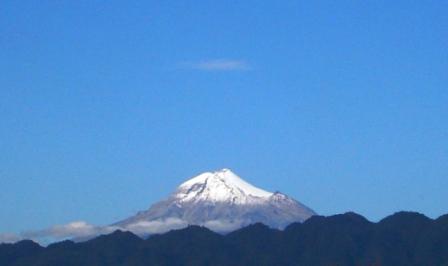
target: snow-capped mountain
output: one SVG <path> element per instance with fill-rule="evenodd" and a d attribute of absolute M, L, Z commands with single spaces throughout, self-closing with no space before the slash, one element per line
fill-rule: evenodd
<path fill-rule="evenodd" d="M 136 215 L 115 224 L 114 226 L 125 228 L 135 232 L 145 232 L 145 228 L 160 226 L 166 230 L 180 228 L 190 224 L 201 225 L 218 232 L 227 232 L 257 222 L 261 222 L 271 227 L 281 229 L 293 222 L 301 222 L 316 214 L 312 210 L 292 198 L 279 192 L 272 193 L 253 186 L 242 179 L 228 169 L 224 169 L 214 172 L 206 172 L 188 180 L 180 185 L 167 199 L 154 204 L 148 210 L 137 213 Z"/>

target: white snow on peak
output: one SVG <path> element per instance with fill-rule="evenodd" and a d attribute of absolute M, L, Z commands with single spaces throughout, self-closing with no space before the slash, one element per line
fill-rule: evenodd
<path fill-rule="evenodd" d="M 229 169 L 223 169 L 218 171 L 204 173 L 190 179 L 183 183 L 179 186 L 175 196 L 180 202 L 197 201 L 227 202 L 229 201 L 237 204 L 248 203 L 266 199 L 273 195 L 273 193 L 263 190 L 252 185 L 242 179 Z"/>

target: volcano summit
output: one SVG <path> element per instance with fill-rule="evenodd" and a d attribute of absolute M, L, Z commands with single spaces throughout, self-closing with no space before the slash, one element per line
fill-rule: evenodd
<path fill-rule="evenodd" d="M 292 198 L 279 192 L 272 193 L 256 187 L 248 183 L 227 168 L 217 171 L 204 173 L 190 179 L 183 183 L 166 199 L 156 203 L 147 210 L 139 212 L 135 215 L 112 225 L 136 232 L 144 230 L 145 226 L 157 224 L 170 227 L 165 230 L 180 228 L 190 224 L 204 226 L 218 232 L 228 232 L 254 223 L 261 222 L 273 228 L 281 229 L 293 222 L 302 222 L 316 213 L 314 211 Z"/>

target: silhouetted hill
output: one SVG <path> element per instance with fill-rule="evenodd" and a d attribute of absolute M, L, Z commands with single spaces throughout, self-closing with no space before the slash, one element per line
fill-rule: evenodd
<path fill-rule="evenodd" d="M 409 212 L 400 212 L 383 219 L 376 224 L 355 213 L 348 213 L 326 217 L 314 216 L 303 223 L 293 223 L 282 231 L 272 229 L 260 223 L 254 224 L 225 235 L 221 235 L 199 226 L 191 226 L 184 229 L 171 231 L 161 235 L 155 235 L 144 240 L 129 232 L 118 231 L 81 243 L 66 241 L 50 245 L 44 248 L 31 241 L 22 241 L 15 244 L 0 244 L 0 265 L 5 266 L 38 265 L 36 266 L 59 265 L 69 266 L 80 265 L 110 266 L 119 265 L 217 265 L 382 265 L 448 265 L 448 214 L 433 220 L 421 214 Z"/>
<path fill-rule="evenodd" d="M 278 258 L 281 254 L 282 249 L 281 242 L 281 231 L 267 227 L 266 225 L 259 223 L 251 225 L 233 232 L 225 236 L 227 243 L 231 246 L 234 251 L 234 255 L 232 257 L 238 265 L 279 265 L 279 260 Z"/>
<path fill-rule="evenodd" d="M 10 265 L 20 258 L 31 257 L 38 255 L 44 248 L 34 242 L 30 240 L 25 240 L 12 244 L 0 244 L 0 265 Z"/>

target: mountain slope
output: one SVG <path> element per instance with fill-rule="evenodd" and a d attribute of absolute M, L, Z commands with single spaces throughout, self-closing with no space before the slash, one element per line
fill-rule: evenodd
<path fill-rule="evenodd" d="M 207 172 L 188 180 L 180 185 L 170 197 L 153 205 L 147 210 L 113 225 L 123 228 L 129 229 L 135 232 L 144 231 L 145 226 L 158 221 L 165 226 L 166 230 L 182 228 L 190 224 L 204 226 L 218 232 L 228 232 L 254 223 L 261 222 L 271 227 L 280 229 L 293 222 L 301 222 L 316 214 L 312 210 L 292 198 L 279 192 L 272 193 L 253 186 L 242 179 L 228 169 L 224 169 L 214 172 Z"/>

